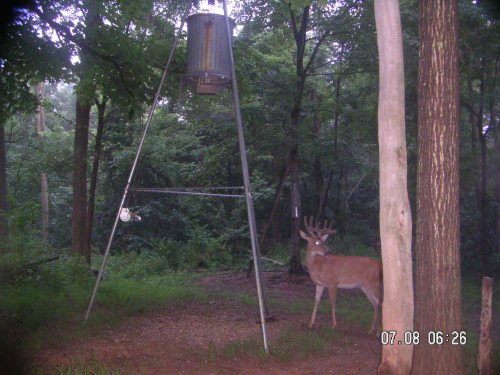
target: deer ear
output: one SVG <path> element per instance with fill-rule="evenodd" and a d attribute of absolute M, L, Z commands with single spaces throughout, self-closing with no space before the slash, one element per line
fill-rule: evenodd
<path fill-rule="evenodd" d="M 326 241 L 329 235 L 330 234 L 325 234 L 321 236 L 321 239 L 323 243 Z"/>
<path fill-rule="evenodd" d="M 305 240 L 307 240 L 308 236 L 307 238 L 306 232 L 305 234 L 301 229 L 300 232 L 300 236 Z"/>

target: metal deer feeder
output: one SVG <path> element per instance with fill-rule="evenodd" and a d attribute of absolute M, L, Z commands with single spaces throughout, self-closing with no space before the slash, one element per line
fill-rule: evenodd
<path fill-rule="evenodd" d="M 129 211 L 125 204 L 131 191 L 139 192 L 181 194 L 204 195 L 209 196 L 242 198 L 246 200 L 249 228 L 255 272 L 262 333 L 265 351 L 268 351 L 266 327 L 267 307 L 263 284 L 262 271 L 253 204 L 245 142 L 232 47 L 232 39 L 235 22 L 228 17 L 226 0 L 222 0 L 224 15 L 208 13 L 188 15 L 192 4 L 188 1 L 187 6 L 157 89 L 155 98 L 150 108 L 141 139 L 139 143 L 117 212 L 91 298 L 85 316 L 86 321 L 89 317 L 110 251 L 114 236 L 120 219 L 127 222 L 133 215 L 137 221 L 142 220 L 139 216 Z M 188 41 L 187 72 L 180 82 L 196 88 L 197 95 L 217 95 L 222 88 L 228 87 L 233 93 L 233 106 L 237 128 L 244 187 L 244 194 L 234 194 L 204 193 L 194 188 L 134 188 L 132 184 L 147 134 L 166 79 L 172 59 L 185 23 L 188 27 Z M 212 189 L 233 189 L 216 187 Z M 210 5 L 215 2 L 209 1 Z"/>
<path fill-rule="evenodd" d="M 186 20 L 188 30 L 187 43 L 187 72 L 183 79 L 185 83 L 196 88 L 196 94 L 201 95 L 217 95 L 222 87 L 230 87 L 232 77 L 229 53 L 230 46 L 226 31 L 225 19 L 224 15 L 208 13 L 190 15 Z M 232 33 L 235 26 L 235 22 L 229 18 L 230 36 L 232 40 Z"/>

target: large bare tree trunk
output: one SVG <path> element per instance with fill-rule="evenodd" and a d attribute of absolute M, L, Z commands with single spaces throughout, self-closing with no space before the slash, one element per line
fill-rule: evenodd
<path fill-rule="evenodd" d="M 460 225 L 459 198 L 459 126 L 458 13 L 457 0 L 419 0 L 419 66 L 418 89 L 418 157 L 417 180 L 416 271 L 415 331 L 420 333 L 420 341 L 415 350 L 412 375 L 464 374 L 462 347 L 446 341 L 438 348 L 428 343 L 428 333 L 439 331 L 449 335 L 461 331 Z"/>
<path fill-rule="evenodd" d="M 378 121 L 380 183 L 380 233 L 382 249 L 384 288 L 384 298 L 382 314 L 383 330 L 396 333 L 394 345 L 383 345 L 379 374 L 410 374 L 413 350 L 413 345 L 398 345 L 398 342 L 405 342 L 404 332 L 413 331 L 413 288 L 411 252 L 412 222 L 407 187 L 407 162 L 405 128 L 404 75 L 402 33 L 398 0 L 375 0 L 375 14 L 379 55 L 379 98 Z"/>
<path fill-rule="evenodd" d="M 41 230 L 43 239 L 48 242 L 49 238 L 49 205 L 48 184 L 47 173 L 42 171 L 41 174 L 41 216 Z M 37 134 L 39 138 L 43 138 L 43 133 L 45 130 L 45 114 L 43 105 L 44 93 L 44 83 L 42 82 L 35 86 L 35 92 L 38 102 L 36 110 L 36 124 Z"/>
<path fill-rule="evenodd" d="M 72 247 L 75 254 L 85 255 L 84 249 L 86 237 L 87 193 L 87 158 L 88 136 L 91 104 L 83 98 L 77 96 L 76 107 L 76 120 L 74 144 L 73 171 L 73 191 L 72 214 Z"/>
<path fill-rule="evenodd" d="M 87 167 L 88 145 L 88 136 L 90 124 L 90 114 L 93 100 L 96 91 L 93 73 L 92 66 L 95 63 L 88 51 L 82 51 L 81 58 L 81 69 L 79 78 L 80 80 L 76 88 L 76 112 L 73 165 L 72 239 L 72 246 L 74 254 L 83 255 L 90 266 L 90 252 L 86 253 L 87 213 Z M 99 2 L 96 0 L 85 0 L 88 11 L 85 17 L 85 29 L 86 41 L 91 44 L 96 39 L 99 24 L 102 20 L 99 14 Z"/>

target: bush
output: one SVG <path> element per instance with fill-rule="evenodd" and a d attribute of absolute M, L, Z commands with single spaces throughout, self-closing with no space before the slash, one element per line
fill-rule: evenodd
<path fill-rule="evenodd" d="M 181 242 L 168 239 L 156 239 L 151 242 L 151 249 L 140 253 L 147 257 L 157 263 L 157 269 L 153 266 L 149 266 L 149 274 L 154 274 L 159 275 L 164 274 L 168 270 L 182 271 L 200 269 L 208 269 L 212 270 L 226 268 L 234 264 L 235 260 L 228 247 L 226 238 L 224 236 L 214 237 L 206 227 L 202 226 L 195 226 L 190 231 L 189 241 L 185 242 Z"/>
<path fill-rule="evenodd" d="M 136 280 L 149 278 L 154 276 L 163 275 L 169 272 L 171 268 L 169 265 L 167 260 L 150 250 L 146 250 L 139 253 L 134 251 L 119 255 L 110 256 L 107 263 L 105 271 L 105 278 L 121 278 L 136 279 Z M 93 267 L 98 268 L 100 267 L 102 261 L 102 257 L 96 255 L 93 259 Z"/>
<path fill-rule="evenodd" d="M 0 316 L 6 321 L 13 322 L 17 328 L 26 331 L 36 330 L 48 321 L 65 319 L 73 313 L 82 309 L 88 299 L 92 284 L 94 279 L 85 264 L 82 258 L 59 255 L 59 257 L 53 261 L 30 266 L 37 262 L 25 263 L 25 257 L 18 253 L 11 253 L 0 257 L 1 268 L 6 270 L 6 266 L 11 266 L 13 270 L 7 278 L 3 278 L 0 288 Z M 45 256 L 50 255 L 44 252 Z"/>

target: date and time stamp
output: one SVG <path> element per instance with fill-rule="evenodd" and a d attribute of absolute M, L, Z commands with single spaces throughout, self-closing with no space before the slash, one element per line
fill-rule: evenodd
<path fill-rule="evenodd" d="M 426 334 L 421 334 L 417 331 L 406 331 L 403 336 L 398 338 L 397 331 L 393 330 L 387 330 L 380 333 L 380 340 L 383 345 L 417 345 L 424 343 L 431 345 L 443 345 L 447 344 L 456 345 L 466 345 L 467 341 L 467 333 L 464 331 L 453 331 L 448 333 L 440 331 L 430 331 Z"/>

